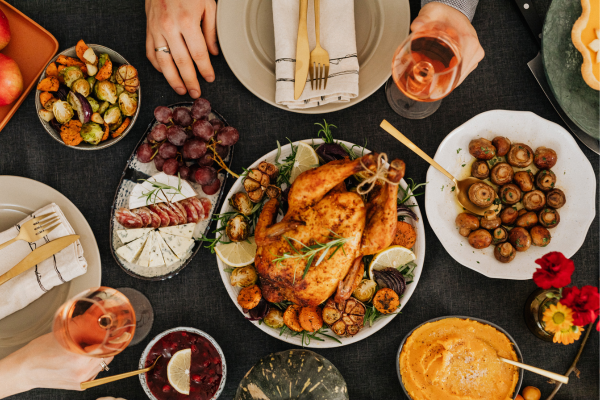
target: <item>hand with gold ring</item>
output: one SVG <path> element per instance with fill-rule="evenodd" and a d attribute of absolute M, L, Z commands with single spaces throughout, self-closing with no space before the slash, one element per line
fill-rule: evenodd
<path fill-rule="evenodd" d="M 216 28 L 216 5 L 215 0 L 146 0 L 145 4 L 147 20 L 146 55 L 155 68 L 163 73 L 168 82 L 178 94 L 182 95 L 188 92 L 192 98 L 200 97 L 201 91 L 195 66 L 207 82 L 214 82 L 215 74 L 208 54 L 218 55 Z"/>
<path fill-rule="evenodd" d="M 80 383 L 94 379 L 102 369 L 101 363 L 109 364 L 114 357 L 109 357 L 101 359 L 76 354 L 68 351 L 59 344 L 52 333 L 36 338 L 24 347 L 11 354 L 0 361 L 0 399 L 12 395 L 36 388 L 46 388 L 76 390 L 81 390 Z"/>

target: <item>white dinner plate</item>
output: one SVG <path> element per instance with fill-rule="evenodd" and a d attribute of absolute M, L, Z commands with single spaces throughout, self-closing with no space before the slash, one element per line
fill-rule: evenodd
<path fill-rule="evenodd" d="M 552 169 L 557 178 L 556 187 L 564 191 L 566 198 L 566 204 L 558 210 L 561 220 L 557 227 L 550 230 L 552 237 L 550 244 L 545 247 L 531 246 L 526 252 L 518 252 L 512 262 L 504 264 L 496 260 L 493 254 L 493 246 L 480 250 L 475 249 L 470 246 L 467 239 L 459 234 L 454 222 L 456 217 L 462 210 L 455 199 L 455 194 L 452 190 L 453 183 L 431 166 L 428 171 L 425 199 L 425 207 L 430 225 L 445 249 L 459 263 L 492 278 L 522 280 L 531 279 L 533 273 L 538 266 L 535 260 L 552 251 L 562 252 L 567 258 L 573 256 L 584 242 L 588 229 L 595 216 L 596 179 L 592 166 L 571 135 L 560 126 L 529 112 L 498 110 L 492 110 L 476 116 L 451 132 L 440 144 L 434 158 L 438 163 L 459 180 L 469 176 L 473 157 L 469 154 L 468 147 L 471 140 L 477 138 L 485 138 L 491 140 L 497 136 L 505 136 L 514 143 L 520 142 L 530 146 L 534 152 L 540 145 L 556 150 L 558 162 Z"/>
<path fill-rule="evenodd" d="M 275 102 L 275 48 L 272 6 L 272 0 L 219 0 L 217 7 L 217 25 L 219 44 L 225 58 L 232 71 L 245 87 L 262 100 L 272 105 L 289 111 L 308 114 L 318 114 L 341 110 L 356 104 L 368 97 L 384 84 L 391 75 L 391 62 L 396 49 L 408 35 L 410 23 L 410 9 L 408 0 L 354 0 L 357 51 L 359 64 L 359 95 L 347 103 L 331 103 L 323 106 L 304 109 L 290 109 Z"/>
<path fill-rule="evenodd" d="M 327 334 L 331 335 L 340 340 L 341 344 L 326 337 L 324 341 L 311 340 L 309 344 L 302 344 L 302 335 L 290 336 L 285 333 L 280 336 L 280 330 L 271 328 L 264 324 L 257 321 L 251 321 L 255 326 L 271 336 L 295 345 L 311 348 L 326 348 L 339 347 L 357 342 L 370 336 L 386 326 L 397 314 L 380 318 L 374 322 L 372 327 L 364 326 L 357 335 L 350 337 L 338 337 L 329 330 Z M 418 221 L 414 221 L 407 216 L 406 222 L 411 223 L 417 234 L 417 239 L 413 250 L 416 256 L 415 262 L 417 266 L 414 270 L 414 280 L 406 286 L 406 290 L 401 299 L 401 304 L 397 311 L 401 311 L 412 295 L 416 287 L 423 269 L 425 253 L 425 231 L 419 207 L 412 196 L 405 204 L 415 206 L 411 208 L 418 217 Z M 230 282 L 230 274 L 224 270 L 229 267 L 217 257 L 220 275 L 231 299 L 242 314 L 246 316 L 241 307 L 236 301 L 241 288 L 232 286 Z M 245 191 L 243 185 L 243 177 L 239 177 L 236 181 L 227 195 L 220 212 L 222 214 L 226 212 L 235 211 L 229 203 L 229 199 L 236 193 Z M 274 163 L 278 150 L 273 150 L 250 165 L 248 169 L 257 168 L 258 164 L 263 161 Z M 363 155 L 363 147 L 341 140 L 335 142 L 345 144 L 348 148 L 352 148 L 356 155 Z M 289 144 L 281 147 L 280 161 L 286 158 L 291 152 L 291 145 Z M 323 143 L 323 139 L 309 139 L 301 141 L 310 144 L 318 144 Z M 401 188 L 406 189 L 407 185 L 404 179 L 400 181 Z M 221 227 L 221 220 L 218 221 L 217 228 Z M 364 149 L 364 154 L 370 153 L 368 149 Z"/>
<path fill-rule="evenodd" d="M 0 176 L 0 231 L 6 230 L 36 210 L 51 203 L 55 203 L 59 206 L 76 233 L 81 236 L 80 240 L 88 266 L 86 273 L 64 284 L 55 287 L 41 297 L 24 308 L 0 320 L 0 359 L 15 351 L 34 339 L 51 331 L 54 314 L 65 301 L 89 288 L 100 286 L 101 280 L 101 263 L 99 250 L 92 230 L 85 218 L 73 203 L 58 191 L 40 182 L 26 178 L 14 176 Z"/>

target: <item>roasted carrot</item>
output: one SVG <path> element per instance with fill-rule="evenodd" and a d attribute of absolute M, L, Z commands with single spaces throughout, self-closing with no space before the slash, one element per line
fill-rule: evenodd
<path fill-rule="evenodd" d="M 112 137 L 115 138 L 119 136 L 126 130 L 130 123 L 130 118 L 126 118 L 123 122 L 115 132 L 113 132 Z"/>
<path fill-rule="evenodd" d="M 237 300 L 239 305 L 245 309 L 249 310 L 257 306 L 262 298 L 262 294 L 260 289 L 257 285 L 253 285 L 242 289 L 239 294 Z"/>
<path fill-rule="evenodd" d="M 58 76 L 58 71 L 57 66 L 54 62 L 49 64 L 46 70 L 46 76 Z"/>
<path fill-rule="evenodd" d="M 50 92 L 57 91 L 59 88 L 60 83 L 57 77 L 52 76 L 44 78 L 37 86 L 37 89 L 41 91 L 45 91 Z"/>
<path fill-rule="evenodd" d="M 300 323 L 299 319 L 299 315 L 302 307 L 297 305 L 290 305 L 284 313 L 283 319 L 286 326 L 291 330 L 297 332 L 301 332 L 304 330 Z"/>
<path fill-rule="evenodd" d="M 396 232 L 393 240 L 392 245 L 398 245 L 410 249 L 415 245 L 417 235 L 415 230 L 411 225 L 407 223 L 402 221 L 397 222 Z"/>
<path fill-rule="evenodd" d="M 391 314 L 398 308 L 400 304 L 399 297 L 396 292 L 389 288 L 383 288 L 378 291 L 373 299 L 373 304 L 376 309 L 383 314 Z"/>
<path fill-rule="evenodd" d="M 104 63 L 99 69 L 95 77 L 98 81 L 102 81 L 110 78 L 112 74 L 112 63 L 108 58 Z"/>
<path fill-rule="evenodd" d="M 76 51 L 77 57 L 82 61 L 80 62 L 86 63 L 86 61 L 83 57 L 84 54 L 87 49 L 89 48 L 83 40 L 82 38 L 81 40 L 79 40 L 76 46 Z"/>
<path fill-rule="evenodd" d="M 299 323 L 303 329 L 309 332 L 314 332 L 320 329 L 323 325 L 322 310 L 317 307 L 303 307 L 299 314 Z"/>
<path fill-rule="evenodd" d="M 75 146 L 82 142 L 82 138 L 80 134 L 81 129 L 82 125 L 80 121 L 72 119 L 61 127 L 60 134 L 62 139 L 67 145 L 71 146 Z"/>
<path fill-rule="evenodd" d="M 104 123 L 104 133 L 102 138 L 101 141 L 104 141 L 108 139 L 110 131 L 109 126 L 108 124 Z"/>
<path fill-rule="evenodd" d="M 77 59 L 73 57 L 63 56 L 65 55 L 61 55 L 57 58 L 56 62 L 63 65 L 68 66 L 80 66 L 78 67 L 85 65 L 84 63 Z"/>
<path fill-rule="evenodd" d="M 46 91 L 45 91 L 40 94 L 40 103 L 41 103 L 44 108 L 46 104 L 46 103 L 54 97 L 52 94 Z"/>

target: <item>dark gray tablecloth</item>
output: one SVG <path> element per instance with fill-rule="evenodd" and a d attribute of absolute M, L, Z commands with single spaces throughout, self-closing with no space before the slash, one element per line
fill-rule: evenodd
<path fill-rule="evenodd" d="M 57 143 L 43 130 L 36 116 L 33 91 L 0 134 L 0 174 L 29 177 L 49 185 L 65 195 L 81 210 L 93 229 L 102 255 L 102 284 L 113 287 L 133 287 L 144 293 L 154 305 L 155 323 L 149 339 L 117 356 L 111 365 L 110 375 L 136 369 L 141 352 L 150 338 L 166 329 L 178 326 L 190 326 L 200 328 L 216 338 L 225 352 L 228 374 L 223 399 L 232 398 L 242 377 L 260 357 L 266 354 L 291 348 L 289 344 L 268 336 L 245 320 L 230 299 L 218 274 L 215 256 L 202 249 L 190 265 L 175 278 L 162 282 L 147 282 L 130 277 L 118 267 L 109 250 L 109 223 L 111 203 L 125 163 L 150 120 L 154 107 L 190 99 L 176 94 L 145 58 L 145 17 L 143 1 L 8 0 L 56 36 L 61 50 L 73 46 L 81 38 L 110 47 L 123 55 L 138 68 L 144 92 L 142 110 L 137 124 L 125 139 L 109 149 L 92 152 L 75 151 Z M 211 58 L 218 78 L 213 84 L 202 83 L 203 96 L 241 133 L 232 170 L 238 171 L 275 147 L 275 140 L 300 140 L 316 135 L 315 123 L 326 119 L 340 128 L 334 132 L 336 137 L 359 143 L 368 138 L 370 148 L 403 158 L 407 164 L 407 175 L 419 183 L 424 181 L 428 165 L 377 127 L 384 117 L 432 156 L 442 139 L 451 131 L 479 113 L 493 109 L 526 110 L 564 126 L 525 64 L 537 54 L 536 44 L 512 1 L 481 1 L 474 20 L 486 56 L 477 69 L 444 102 L 435 114 L 423 121 L 409 121 L 398 116 L 389 108 L 382 88 L 362 103 L 345 110 L 322 116 L 299 115 L 278 109 L 253 96 L 234 76 L 222 56 Z M 318 351 L 337 366 L 347 381 L 351 399 L 403 399 L 395 368 L 395 357 L 400 341 L 415 325 L 435 317 L 454 314 L 483 318 L 500 325 L 512 334 L 522 350 L 526 363 L 564 374 L 578 350 L 578 344 L 566 346 L 542 342 L 528 331 L 522 316 L 523 302 L 536 287 L 533 282 L 489 279 L 459 264 L 448 255 L 431 229 L 425 215 L 426 255 L 424 270 L 416 291 L 401 314 L 382 330 L 361 342 L 341 348 Z M 572 375 L 570 384 L 563 387 L 556 399 L 598 399 L 598 334 L 594 332 L 579 363 L 580 379 Z M 146 398 L 137 377 L 81 392 L 37 390 L 14 397 L 21 399 L 94 399 L 107 395 L 132 399 Z M 581 248 L 573 257 L 577 267 L 572 282 L 577 286 L 598 284 L 599 246 L 599 225 L 596 217 Z M 553 389 L 544 378 L 525 372 L 524 385 L 536 385 L 546 396 Z M 579 144 L 598 174 L 598 156 Z M 539 13 L 545 13 L 550 0 L 537 0 Z M 420 0 L 411 0 L 412 18 L 418 14 Z"/>

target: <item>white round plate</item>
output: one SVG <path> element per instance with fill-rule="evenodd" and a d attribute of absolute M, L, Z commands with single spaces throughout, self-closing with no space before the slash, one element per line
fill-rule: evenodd
<path fill-rule="evenodd" d="M 92 230 L 85 218 L 73 203 L 56 190 L 42 183 L 26 178 L 14 176 L 0 176 L 0 185 L 3 189 L 0 193 L 0 231 L 6 230 L 36 210 L 50 203 L 55 203 L 59 206 L 77 234 L 81 236 L 80 241 L 84 251 L 84 255 L 88 263 L 88 269 L 86 273 L 62 285 L 53 288 L 44 295 L 26 307 L 0 320 L 0 359 L 22 347 L 30 341 L 42 335 L 51 331 L 54 314 L 65 301 L 89 288 L 100 286 L 101 280 L 101 262 L 99 250 Z"/>
<path fill-rule="evenodd" d="M 428 169 L 425 199 L 425 207 L 430 225 L 445 249 L 459 263 L 492 278 L 523 280 L 530 279 L 537 266 L 535 260 L 552 251 L 562 252 L 567 258 L 573 256 L 583 243 L 590 225 L 595 217 L 596 178 L 591 165 L 571 135 L 565 129 L 530 112 L 498 110 L 492 110 L 476 116 L 451 132 L 440 144 L 434 158 L 438 163 L 459 180 L 469 176 L 473 158 L 468 151 L 469 142 L 475 138 L 485 138 L 491 140 L 497 136 L 505 136 L 514 143 L 519 142 L 526 144 L 534 150 L 541 146 L 552 148 L 557 152 L 558 162 L 552 169 L 557 178 L 556 187 L 562 189 L 566 196 L 566 204 L 558 210 L 560 215 L 560 224 L 550 231 L 552 236 L 551 243 L 545 247 L 532 246 L 525 252 L 519 252 L 511 263 L 503 264 L 496 260 L 493 254 L 493 246 L 480 250 L 473 249 L 465 238 L 459 234 L 454 222 L 456 217 L 462 210 L 455 199 L 455 194 L 452 190 L 452 183 L 443 175 L 432 167 Z"/>
<path fill-rule="evenodd" d="M 245 87 L 265 102 L 288 111 L 309 114 L 318 114 L 341 110 L 356 104 L 368 97 L 383 85 L 391 75 L 391 62 L 396 49 L 408 35 L 410 23 L 410 9 L 408 0 L 358 0 L 354 1 L 356 42 L 359 65 L 359 95 L 347 103 L 331 103 L 323 106 L 304 109 L 290 109 L 275 102 L 275 47 L 272 5 L 272 0 L 250 0 L 242 2 L 235 0 L 219 0 L 217 7 L 217 24 L 219 44 L 226 60 L 232 71 Z"/>
<path fill-rule="evenodd" d="M 370 336 L 386 326 L 397 314 L 383 317 L 375 321 L 372 327 L 366 326 L 361 329 L 357 335 L 350 337 L 338 337 L 329 330 L 325 333 L 337 337 L 341 344 L 328 338 L 323 341 L 312 340 L 308 345 L 302 343 L 302 336 L 290 336 L 286 334 L 280 335 L 280 330 L 271 328 L 264 324 L 260 324 L 256 321 L 251 321 L 255 326 L 271 336 L 294 345 L 312 348 L 326 348 L 339 347 L 357 342 Z M 425 253 L 425 232 L 419 207 L 413 196 L 405 204 L 414 205 L 412 209 L 418 217 L 418 222 L 407 217 L 405 221 L 412 224 L 417 233 L 417 240 L 413 249 L 416 256 L 416 262 L 417 266 L 414 270 L 414 279 L 407 287 L 406 292 L 402 295 L 399 311 L 405 306 L 415 290 L 423 269 Z M 246 316 L 237 302 L 237 297 L 241 289 L 230 284 L 230 273 L 224 271 L 229 267 L 217 257 L 220 275 L 231 299 L 242 314 Z M 229 200 L 235 193 L 244 192 L 243 183 L 243 177 L 239 177 L 236 181 L 227 195 L 221 209 L 221 213 L 236 211 L 229 205 Z M 263 161 L 274 163 L 277 155 L 277 150 L 273 150 L 250 165 L 248 169 L 257 168 L 258 164 Z M 363 154 L 363 147 L 341 140 L 336 142 L 345 144 L 348 148 L 352 148 L 357 155 Z M 281 147 L 281 153 L 279 160 L 285 159 L 291 152 L 291 145 L 289 144 Z M 323 143 L 323 139 L 309 139 L 301 141 L 310 144 L 318 144 Z M 407 186 L 405 180 L 401 180 L 400 185 L 404 190 Z M 370 150 L 364 149 L 364 154 L 369 154 Z M 221 221 L 218 221 L 217 228 L 221 228 Z M 295 146 L 299 142 L 294 142 Z"/>

